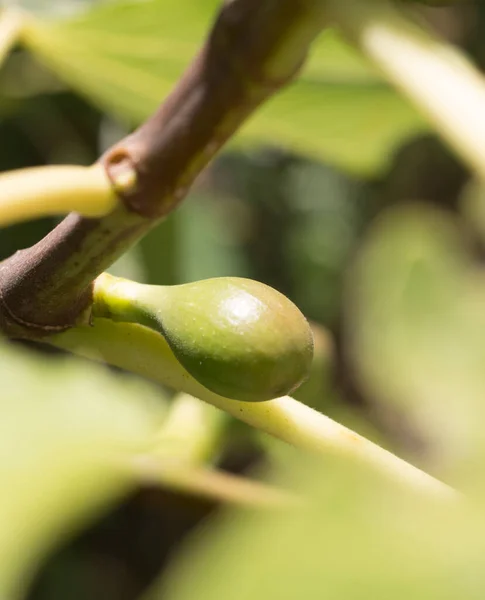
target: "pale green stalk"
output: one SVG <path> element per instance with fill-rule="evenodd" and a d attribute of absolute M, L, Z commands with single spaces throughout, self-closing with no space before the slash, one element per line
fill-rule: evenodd
<path fill-rule="evenodd" d="M 314 410 L 287 396 L 266 402 L 243 402 L 221 397 L 206 389 L 187 373 L 175 358 L 163 336 L 141 325 L 114 322 L 107 319 L 95 319 L 92 327 L 78 327 L 47 339 L 52 344 L 84 356 L 123 368 L 173 388 L 193 395 L 213 405 L 256 428 L 297 447 L 320 454 L 342 456 L 377 470 L 398 483 L 444 500 L 454 500 L 460 496 L 454 490 L 366 439 Z"/>
<path fill-rule="evenodd" d="M 135 478 L 141 483 L 162 485 L 176 491 L 221 502 L 256 508 L 269 508 L 290 506 L 297 501 L 291 494 L 263 484 L 215 470 L 209 466 L 217 457 L 228 418 L 226 414 L 213 406 L 185 393 L 180 393 L 173 400 L 169 411 L 149 453 L 138 456 L 131 462 Z"/>
<path fill-rule="evenodd" d="M 115 208 L 118 202 L 118 196 L 100 163 L 90 167 L 74 166 L 55 166 L 21 169 L 0 174 L 0 226 L 6 226 L 16 222 L 52 215 L 62 215 L 72 212 L 77 212 L 87 217 L 100 217 L 109 213 Z"/>
<path fill-rule="evenodd" d="M 162 428 L 156 440 L 155 446 L 149 454 L 162 456 L 164 460 L 172 460 L 181 465 L 197 465 L 213 462 L 219 449 L 219 443 L 224 433 L 226 421 L 225 415 L 213 407 L 186 393 L 181 393 L 174 398 L 169 412 L 165 420 Z"/>
<path fill-rule="evenodd" d="M 152 455 L 137 458 L 133 463 L 133 471 L 138 481 L 147 484 L 164 486 L 174 491 L 204 498 L 214 501 L 257 509 L 264 508 L 271 509 L 292 507 L 304 502 L 301 499 L 289 492 L 261 483 L 227 473 L 206 468 L 199 466 L 171 464 L 165 460 L 156 460 Z"/>
<path fill-rule="evenodd" d="M 481 178 L 485 178 L 485 79 L 460 50 L 448 43 L 414 20 L 408 9 L 393 0 L 326 0 L 328 15 L 342 32 L 379 66 L 389 80 L 409 98 L 457 153 Z"/>

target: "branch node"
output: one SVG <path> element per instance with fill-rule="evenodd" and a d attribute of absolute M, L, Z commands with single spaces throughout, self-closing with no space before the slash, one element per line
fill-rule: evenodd
<path fill-rule="evenodd" d="M 133 198 L 136 198 L 139 185 L 139 177 L 135 162 L 127 149 L 119 146 L 106 154 L 103 158 L 102 163 L 107 175 L 110 180 L 114 190 L 129 210 L 133 210 L 135 212 L 139 212 L 136 202 L 133 202 Z"/>

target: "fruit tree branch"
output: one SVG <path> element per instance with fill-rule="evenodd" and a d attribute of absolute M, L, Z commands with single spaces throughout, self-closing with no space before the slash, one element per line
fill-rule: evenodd
<path fill-rule="evenodd" d="M 303 63 L 309 47 L 324 25 L 324 2 L 320 0 L 229 0 L 223 4 L 207 41 L 176 87 L 156 113 L 136 131 L 107 151 L 100 160 L 119 195 L 120 203 L 110 214 L 95 220 L 73 213 L 38 244 L 13 256 L 3 263 L 0 271 L 1 327 L 9 336 L 37 338 L 67 329 L 76 324 L 89 322 L 93 280 L 151 228 L 176 207 L 186 194 L 192 182 L 223 144 L 260 105 L 293 79 Z"/>

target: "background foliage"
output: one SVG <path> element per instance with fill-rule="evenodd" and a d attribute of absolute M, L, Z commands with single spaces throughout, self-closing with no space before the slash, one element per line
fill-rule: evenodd
<path fill-rule="evenodd" d="M 320 38 L 299 81 L 263 108 L 199 180 L 184 206 L 113 266 L 112 272 L 143 282 L 170 284 L 223 275 L 242 275 L 265 281 L 290 297 L 315 324 L 317 351 L 312 379 L 296 393 L 304 402 L 353 426 L 437 474 L 472 487 L 463 464 L 474 466 L 482 454 L 481 421 L 484 380 L 482 232 L 480 196 L 465 169 L 427 129 L 419 115 L 352 49 L 330 30 Z M 182 546 L 187 533 L 203 520 L 204 525 L 174 566 L 162 572 L 161 586 L 149 596 L 184 600 L 196 591 L 200 598 L 289 598 L 294 596 L 340 598 L 432 598 L 481 597 L 482 577 L 468 577 L 483 549 L 483 518 L 446 519 L 433 507 L 416 517 L 414 501 L 370 485 L 368 477 L 303 460 L 273 441 L 233 422 L 212 453 L 210 461 L 231 472 L 269 472 L 278 483 L 313 497 L 311 508 L 282 519 L 280 513 L 245 514 L 221 508 L 215 501 L 183 495 L 167 488 L 145 486 L 116 504 L 133 482 L 110 461 L 112 448 L 141 446 L 158 427 L 171 394 L 135 380 L 130 385 L 87 364 L 59 366 L 44 348 L 4 348 L 2 352 L 2 408 L 0 454 L 9 496 L 1 503 L 1 570 L 14 579 L 23 562 L 7 553 L 9 536 L 21 538 L 40 566 L 29 596 L 34 599 L 80 598 L 131 599 L 143 592 Z M 0 170 L 57 162 L 89 164 L 108 146 L 149 115 L 173 85 L 198 48 L 219 3 L 215 0 L 163 0 L 92 2 L 23 2 L 32 17 L 0 72 Z M 431 9 L 425 14 L 434 26 L 470 52 L 479 64 L 484 60 L 485 13 L 478 3 L 451 9 Z M 0 238 L 1 258 L 37 241 L 55 224 L 52 218 L 4 229 Z M 9 531 L 5 525 L 23 522 L 26 529 Z"/>

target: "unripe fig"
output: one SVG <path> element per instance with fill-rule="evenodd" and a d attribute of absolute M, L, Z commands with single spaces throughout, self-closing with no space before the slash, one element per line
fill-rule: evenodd
<path fill-rule="evenodd" d="M 105 275 L 98 279 L 95 290 L 95 314 L 117 320 L 137 322 L 157 330 L 165 337 L 177 359 L 191 375 L 207 388 L 222 396 L 245 401 L 263 401 L 290 393 L 304 381 L 308 375 L 313 355 L 313 337 L 307 321 L 295 305 L 279 292 L 259 282 L 241 278 L 215 278 L 188 284 L 167 287 L 143 285 Z"/>

